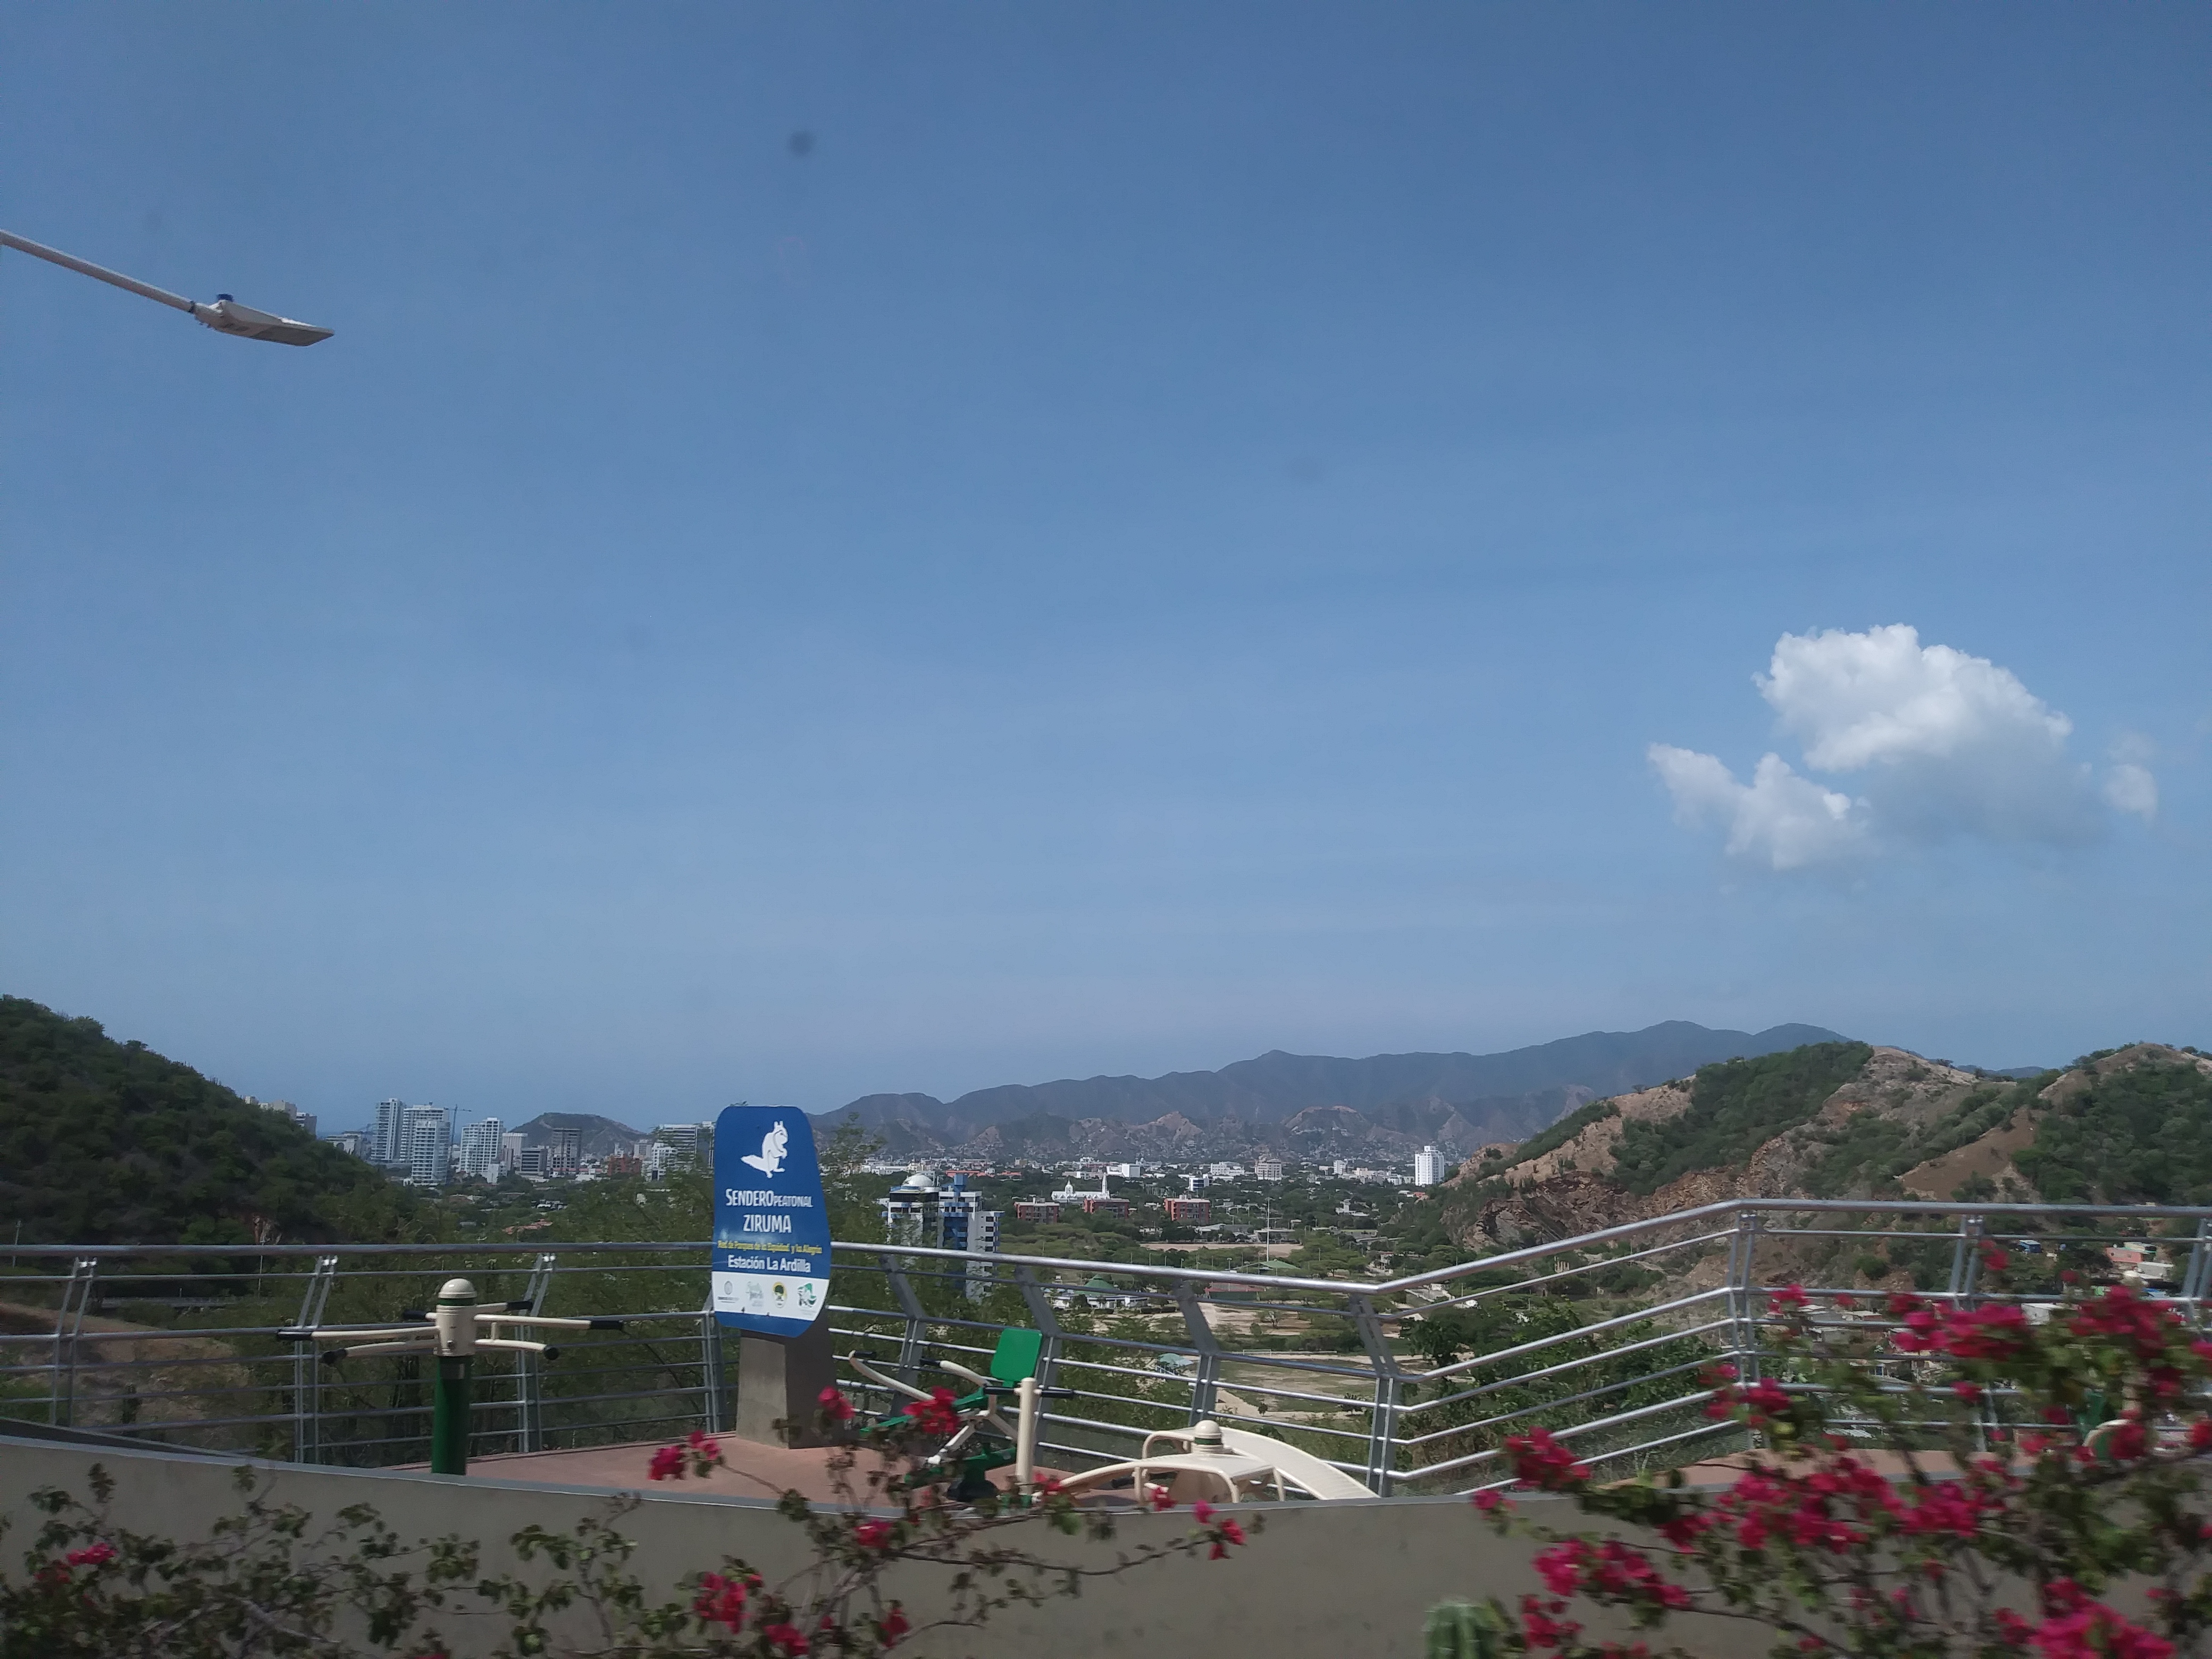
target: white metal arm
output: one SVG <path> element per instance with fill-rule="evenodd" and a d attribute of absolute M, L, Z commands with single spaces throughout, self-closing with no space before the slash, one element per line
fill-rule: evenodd
<path fill-rule="evenodd" d="M 848 1364 L 857 1372 L 872 1382 L 885 1389 L 905 1395 L 916 1401 L 927 1401 L 933 1398 L 931 1394 L 879 1370 L 865 1360 L 857 1352 L 847 1356 Z"/>

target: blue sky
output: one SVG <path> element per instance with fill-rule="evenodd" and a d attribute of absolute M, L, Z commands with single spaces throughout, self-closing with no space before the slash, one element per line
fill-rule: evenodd
<path fill-rule="evenodd" d="M 2212 506 L 2212 15 L 2201 8 L 1124 5 L 9 6 L 0 10 L 0 226 L 204 298 L 219 290 L 339 331 L 306 352 L 217 337 L 171 312 L 10 253 L 0 264 L 0 983 L 343 1124 L 388 1094 L 519 1118 L 550 1108 L 653 1121 L 757 1103 L 1218 1065 L 1262 1050 L 1489 1049 L 1674 1017 L 1748 1027 L 1796 1019 L 1991 1066 L 2045 1061 L 2140 1036 L 2211 1043 L 2207 508 Z"/>

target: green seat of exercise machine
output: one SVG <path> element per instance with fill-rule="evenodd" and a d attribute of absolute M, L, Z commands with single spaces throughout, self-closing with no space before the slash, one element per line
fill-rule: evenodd
<path fill-rule="evenodd" d="M 994 1382 L 1009 1387 L 1036 1375 L 1044 1337 L 1041 1331 L 1026 1328 L 1006 1328 L 1001 1331 L 988 1372 Z"/>
<path fill-rule="evenodd" d="M 1001 1331 L 988 1373 L 994 1384 L 1009 1389 L 1036 1374 L 1042 1351 L 1043 1333 L 1029 1328 L 1006 1328 Z M 963 1413 L 982 1409 L 988 1402 L 990 1389 L 977 1389 L 957 1398 L 955 1404 Z"/>

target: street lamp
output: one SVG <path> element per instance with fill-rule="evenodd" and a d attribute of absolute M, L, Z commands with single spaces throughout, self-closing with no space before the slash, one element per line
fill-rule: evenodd
<path fill-rule="evenodd" d="M 210 302 L 195 301 L 0 229 L 0 247 L 12 248 L 187 313 L 204 325 L 224 334 L 305 347 L 331 337 L 333 331 L 246 307 L 225 294 Z"/>

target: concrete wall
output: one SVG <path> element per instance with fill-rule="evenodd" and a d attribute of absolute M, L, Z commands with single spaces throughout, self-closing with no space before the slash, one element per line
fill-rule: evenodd
<path fill-rule="evenodd" d="M 1414 1659 L 1426 1608 L 1441 1599 L 1497 1594 L 1510 1600 L 1539 1587 L 1528 1564 L 1534 1546 L 1496 1538 L 1461 1499 L 1413 1499 L 1263 1506 L 1238 1513 L 1265 1528 L 1225 1561 L 1176 1559 L 1087 1585 L 1081 1597 L 1003 1613 L 981 1630 L 935 1632 L 914 1650 L 920 1656 L 1009 1659 L 1263 1655 L 1274 1659 Z M 327 1516 L 348 1504 L 370 1504 L 405 1538 L 456 1533 L 483 1542 L 489 1567 L 507 1566 L 504 1540 L 531 1522 L 557 1529 L 605 1510 L 610 1492 L 393 1471 L 349 1471 L 258 1463 L 272 1498 Z M 9 1518 L 11 1557 L 35 1519 L 26 1499 L 34 1487 L 58 1485 L 85 1498 L 87 1470 L 97 1462 L 118 1480 L 118 1518 L 132 1530 L 202 1537 L 212 1518 L 239 1508 L 231 1475 L 238 1462 L 0 1437 L 0 1511 Z M 650 1588 L 661 1590 L 726 1553 L 744 1556 L 772 1579 L 802 1567 L 806 1559 L 801 1531 L 762 1501 L 655 1491 L 620 1526 L 642 1546 L 634 1563 Z M 1110 1566 L 1118 1551 L 1188 1529 L 1187 1516 L 1127 1516 L 1115 1540 L 1103 1545 L 1025 1528 L 1009 1537 L 1060 1561 Z M 1713 1659 L 1754 1659 L 1771 1645 L 1764 1629 L 1704 1620 L 1669 1628 L 1669 1637 Z M 440 1626 L 461 1659 L 489 1652 L 500 1634 L 489 1622 L 446 1619 Z M 927 1569 L 902 1564 L 886 1587 L 920 1612 L 935 1599 Z M 1571 1506 L 1531 1498 L 1570 1523 Z"/>

